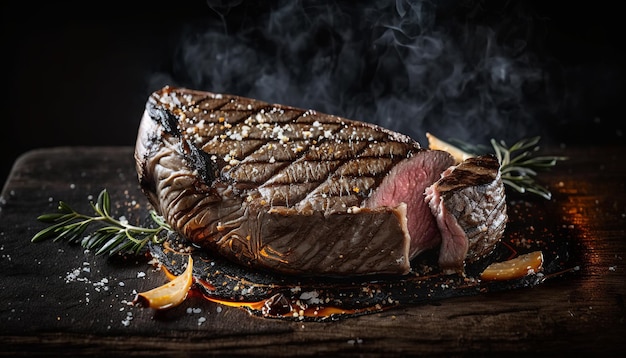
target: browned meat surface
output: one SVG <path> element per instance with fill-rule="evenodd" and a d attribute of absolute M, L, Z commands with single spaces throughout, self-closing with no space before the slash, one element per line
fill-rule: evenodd
<path fill-rule="evenodd" d="M 463 271 L 464 262 L 476 260 L 491 252 L 494 246 L 503 235 L 508 217 L 506 211 L 506 204 L 504 188 L 500 178 L 499 164 L 495 156 L 482 156 L 468 159 L 455 167 L 451 167 L 443 173 L 442 178 L 426 190 L 426 199 L 436 219 L 443 238 L 440 250 L 439 265 L 447 271 Z"/>
<path fill-rule="evenodd" d="M 424 250 L 437 247 L 441 240 L 440 230 L 424 196 L 425 189 L 438 180 L 443 172 L 454 163 L 447 152 L 421 149 L 418 143 L 408 137 L 374 125 L 316 112 L 229 95 L 166 87 L 149 97 L 139 130 L 135 153 L 140 184 L 154 208 L 179 232 L 192 241 L 244 265 L 291 274 L 325 275 L 405 274 L 410 271 L 410 260 Z"/>

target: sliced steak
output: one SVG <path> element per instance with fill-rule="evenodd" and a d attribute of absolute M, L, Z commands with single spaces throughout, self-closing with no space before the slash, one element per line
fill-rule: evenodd
<path fill-rule="evenodd" d="M 424 197 L 425 189 L 441 178 L 441 173 L 455 163 L 447 152 L 421 149 L 417 142 L 406 136 L 374 125 L 316 112 L 235 96 L 170 87 L 166 87 L 150 95 L 139 129 L 135 154 L 140 185 L 154 208 L 175 229 L 188 239 L 243 265 L 290 274 L 323 275 L 407 274 L 410 270 L 410 260 L 424 250 L 437 247 L 441 240 L 439 228 Z"/>
<path fill-rule="evenodd" d="M 508 217 L 507 214 L 504 187 L 500 177 L 500 166 L 498 160 L 493 156 L 487 155 L 467 159 L 457 166 L 449 168 L 442 174 L 442 178 L 426 189 L 426 199 L 433 214 L 436 218 L 442 239 L 439 256 L 439 266 L 445 270 L 452 272 L 463 272 L 465 262 L 472 262 L 490 253 L 495 245 L 503 235 Z"/>

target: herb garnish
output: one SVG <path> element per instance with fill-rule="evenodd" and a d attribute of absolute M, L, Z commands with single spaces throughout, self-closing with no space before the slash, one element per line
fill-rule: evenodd
<path fill-rule="evenodd" d="M 106 254 L 110 256 L 127 253 L 139 254 L 149 241 L 160 243 L 166 239 L 159 234 L 164 231 L 172 231 L 170 227 L 154 210 L 150 210 L 150 217 L 157 226 L 153 228 L 139 227 L 111 217 L 111 199 L 105 188 L 100 193 L 95 204 L 90 202 L 94 212 L 93 216 L 80 213 L 71 208 L 67 203 L 60 200 L 57 213 L 41 214 L 37 219 L 42 222 L 53 224 L 34 235 L 30 242 L 39 242 L 47 239 L 62 240 L 72 243 L 79 243 L 82 247 L 92 250 L 96 250 L 96 255 Z M 98 223 L 102 226 L 87 235 L 83 236 L 89 226 Z"/>

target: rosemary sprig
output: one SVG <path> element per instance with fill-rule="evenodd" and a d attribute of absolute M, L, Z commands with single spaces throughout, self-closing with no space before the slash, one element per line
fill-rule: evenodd
<path fill-rule="evenodd" d="M 540 148 L 538 144 L 540 140 L 540 136 L 536 136 L 529 138 L 520 140 L 508 148 L 506 144 L 503 140 L 497 141 L 492 138 L 490 142 L 495 155 L 500 163 L 501 178 L 504 184 L 521 193 L 529 192 L 540 196 L 548 200 L 551 200 L 551 192 L 536 181 L 536 177 L 539 171 L 555 166 L 558 161 L 567 159 L 566 157 L 560 156 L 533 156 Z M 459 148 L 464 151 L 476 155 L 487 153 L 484 147 L 471 145 L 460 141 L 456 141 Z"/>
<path fill-rule="evenodd" d="M 496 156 L 501 164 L 501 176 L 504 183 L 521 193 L 530 192 L 538 195 L 548 200 L 552 198 L 549 190 L 535 181 L 538 171 L 547 169 L 556 165 L 557 161 L 566 159 L 566 157 L 556 156 L 532 156 L 533 152 L 537 152 L 539 149 L 538 143 L 541 138 L 537 136 L 532 138 L 520 140 L 508 149 L 504 141 L 498 142 L 491 138 L 491 144 L 494 149 Z"/>
<path fill-rule="evenodd" d="M 109 193 L 104 189 L 100 193 L 95 204 L 90 202 L 94 212 L 94 216 L 80 213 L 71 208 L 67 203 L 60 201 L 57 212 L 40 215 L 36 220 L 53 225 L 41 230 L 32 237 L 31 242 L 38 242 L 48 239 L 55 241 L 62 240 L 72 243 L 79 243 L 82 247 L 92 250 L 96 250 L 96 256 L 107 253 L 110 257 L 117 254 L 128 253 L 139 254 L 149 241 L 160 243 L 164 240 L 159 233 L 172 230 L 154 210 L 150 211 L 151 218 L 157 226 L 153 228 L 148 228 L 131 225 L 124 221 L 117 220 L 111 216 L 111 203 Z M 100 227 L 84 236 L 91 224 L 99 224 Z"/>

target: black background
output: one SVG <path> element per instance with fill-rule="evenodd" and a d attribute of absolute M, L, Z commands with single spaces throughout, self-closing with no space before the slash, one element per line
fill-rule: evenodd
<path fill-rule="evenodd" d="M 105 1 L 101 2 L 85 2 L 81 5 L 25 2 L 2 2 L 2 52 L 5 83 L 2 99 L 2 153 L 0 161 L 0 183 L 4 183 L 12 165 L 18 156 L 34 148 L 74 145 L 130 146 L 134 144 L 138 124 L 148 95 L 170 79 L 180 85 L 199 86 L 175 65 L 181 37 L 199 28 L 221 22 L 214 6 L 230 3 L 210 1 L 168 2 L 151 1 L 127 2 Z M 542 58 L 550 58 L 550 62 L 559 72 L 559 82 L 554 91 L 562 90 L 574 95 L 561 102 L 558 110 L 549 116 L 553 124 L 548 127 L 554 140 L 571 145 L 621 143 L 623 138 L 624 71 L 624 40 L 619 31 L 625 21 L 616 1 L 561 3 L 547 1 L 514 2 L 490 1 L 442 1 L 440 18 L 447 21 L 456 17 L 497 27 L 508 19 L 524 19 L 537 25 L 527 37 L 529 49 Z M 230 1 L 236 6 L 225 12 L 227 21 L 241 23 L 270 7 Z"/>

